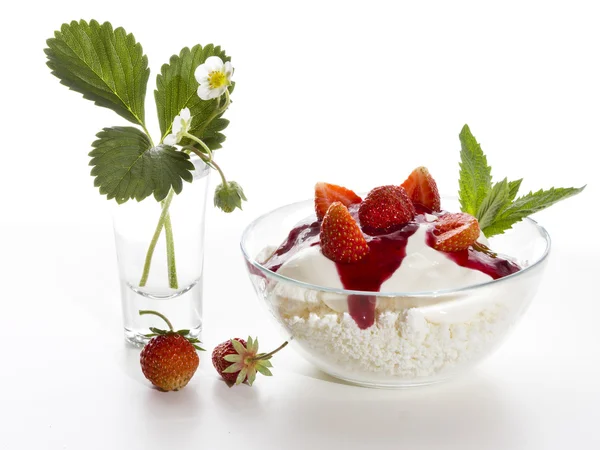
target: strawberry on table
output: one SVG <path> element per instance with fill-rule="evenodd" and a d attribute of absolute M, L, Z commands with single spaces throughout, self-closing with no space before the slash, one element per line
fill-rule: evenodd
<path fill-rule="evenodd" d="M 414 218 L 415 214 L 415 209 L 406 192 L 402 187 L 390 185 L 375 188 L 370 192 L 361 204 L 359 208 L 359 217 L 360 223 L 364 231 L 368 234 L 384 234 L 397 230 Z"/>
<path fill-rule="evenodd" d="M 359 203 L 363 200 L 358 195 L 351 190 L 344 187 L 319 181 L 315 186 L 315 210 L 318 220 L 322 220 L 326 213 L 332 203 L 337 201 L 342 203 L 347 207 L 353 204 Z"/>
<path fill-rule="evenodd" d="M 270 360 L 273 355 L 285 347 L 288 343 L 287 341 L 275 350 L 266 354 L 262 353 L 258 354 L 258 339 L 253 339 L 249 336 L 247 341 L 239 338 L 231 339 L 220 344 L 214 348 L 212 355 L 212 361 L 216 370 L 227 383 L 238 385 L 245 382 L 252 386 L 258 372 L 266 376 L 273 376 L 269 369 L 272 365 Z"/>
<path fill-rule="evenodd" d="M 326 257 L 336 262 L 343 263 L 352 263 L 360 260 L 370 251 L 367 243 L 359 226 L 351 215 L 346 207 L 340 202 L 335 202 L 331 204 L 324 217 L 321 226 L 320 236 L 321 242 L 321 251 Z"/>
<path fill-rule="evenodd" d="M 465 213 L 449 213 L 440 217 L 434 224 L 434 226 L 430 233 L 430 245 L 437 250 L 447 252 L 455 252 L 467 249 L 475 243 L 480 234 L 480 229 L 477 219 L 469 214 Z"/>
<path fill-rule="evenodd" d="M 440 211 L 441 209 L 440 197 L 436 183 L 427 168 L 421 166 L 415 169 L 401 185 L 406 191 L 413 204 L 422 206 L 432 211 Z"/>
<path fill-rule="evenodd" d="M 154 332 L 149 336 L 153 336 L 143 349 L 140 355 L 140 364 L 145 377 L 155 386 L 163 391 L 176 391 L 186 386 L 197 370 L 199 363 L 199 358 L 196 350 L 203 350 L 195 344 L 201 342 L 195 338 L 187 338 L 189 330 L 173 331 L 173 327 L 167 318 L 161 314 L 154 311 L 139 311 L 140 315 L 152 314 L 161 317 L 168 325 L 169 331 L 162 330 L 155 328 L 149 328 Z"/>

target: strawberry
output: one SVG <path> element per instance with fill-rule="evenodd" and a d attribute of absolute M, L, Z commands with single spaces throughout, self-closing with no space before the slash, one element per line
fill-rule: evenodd
<path fill-rule="evenodd" d="M 318 220 L 322 220 L 330 206 L 333 202 L 338 201 L 345 205 L 347 207 L 352 204 L 359 203 L 363 200 L 356 193 L 344 187 L 322 182 L 318 182 L 315 186 L 315 209 Z"/>
<path fill-rule="evenodd" d="M 322 253 L 328 258 L 336 262 L 345 263 L 352 263 L 361 259 L 369 252 L 369 248 L 360 228 L 345 206 L 340 202 L 334 202 L 330 206 L 325 215 L 321 224 L 320 236 Z"/>
<path fill-rule="evenodd" d="M 430 234 L 431 244 L 436 250 L 447 252 L 453 252 L 465 250 L 475 243 L 480 234 L 480 229 L 477 219 L 469 214 L 465 213 L 449 213 L 442 216 L 435 222 Z"/>
<path fill-rule="evenodd" d="M 423 167 L 417 167 L 401 185 L 406 191 L 413 204 L 422 206 L 432 211 L 440 211 L 441 209 L 440 198 L 437 185 L 427 168 Z"/>
<path fill-rule="evenodd" d="M 415 217 L 415 208 L 402 187 L 389 185 L 374 188 L 367 196 L 361 204 L 359 208 L 359 220 L 364 231 L 368 234 L 385 234 L 397 230 Z"/>
<path fill-rule="evenodd" d="M 203 350 L 195 344 L 200 342 L 195 338 L 187 338 L 188 330 L 173 331 L 172 325 L 162 314 L 152 311 L 140 311 L 139 315 L 151 314 L 159 316 L 166 321 L 169 327 L 169 332 L 155 328 L 150 328 L 153 333 L 147 336 L 153 336 L 143 349 L 140 355 L 140 364 L 145 377 L 154 385 L 162 391 L 176 391 L 186 386 L 197 370 L 199 363 L 199 358 L 196 350 Z"/>
<path fill-rule="evenodd" d="M 266 376 L 273 376 L 269 369 L 272 365 L 270 361 L 272 356 L 287 345 L 287 341 L 275 350 L 267 354 L 258 354 L 258 339 L 253 339 L 249 336 L 247 341 L 239 338 L 232 339 L 224 342 L 215 347 L 212 354 L 212 361 L 215 368 L 224 380 L 230 384 L 240 384 L 247 381 L 249 385 L 253 385 L 258 371 Z"/>

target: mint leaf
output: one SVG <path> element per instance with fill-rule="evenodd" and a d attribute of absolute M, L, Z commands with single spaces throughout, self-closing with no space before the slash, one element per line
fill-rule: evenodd
<path fill-rule="evenodd" d="M 160 145 L 153 147 L 148 137 L 139 129 L 132 127 L 114 127 L 104 129 L 97 134 L 98 139 L 91 145 L 95 148 L 89 154 L 92 158 L 90 164 L 93 168 L 90 174 L 95 177 L 94 185 L 100 188 L 100 193 L 107 196 L 107 199 L 115 198 L 118 203 L 123 203 L 130 199 L 140 201 L 153 194 L 157 201 L 163 200 L 171 188 L 178 194 L 182 191 L 182 179 L 191 183 L 193 177 L 191 172 L 194 168 L 187 154 L 167 145 Z"/>
<path fill-rule="evenodd" d="M 110 109 L 131 122 L 144 125 L 144 105 L 147 83 L 149 75 L 148 62 L 140 44 L 136 42 L 132 34 L 127 34 L 123 28 L 113 29 L 110 23 L 106 22 L 101 25 L 93 19 L 89 24 L 83 20 L 62 25 L 61 30 L 55 32 L 55 37 L 47 40 L 48 47 L 45 51 L 48 60 L 47 64 L 53 74 L 60 79 L 62 84 L 79 93 L 96 104 Z"/>
<path fill-rule="evenodd" d="M 502 234 L 507 230 L 511 228 L 513 224 L 532 214 L 540 211 L 562 200 L 580 193 L 586 186 L 579 188 L 551 188 L 548 190 L 540 190 L 534 193 L 532 192 L 519 198 L 507 207 L 500 211 L 492 223 L 486 226 L 482 226 L 482 230 L 488 238 L 494 235 Z"/>
<path fill-rule="evenodd" d="M 519 179 L 519 180 L 512 181 L 508 183 L 509 193 L 509 197 L 508 201 L 509 203 L 513 201 L 516 197 L 520 188 L 521 182 L 522 184 L 523 179 Z"/>
<path fill-rule="evenodd" d="M 190 49 L 186 47 L 182 49 L 179 55 L 173 55 L 170 59 L 169 64 L 164 64 L 161 69 L 161 73 L 157 76 L 157 88 L 154 93 L 156 102 L 162 139 L 171 132 L 172 122 L 184 107 L 189 108 L 193 118 L 190 133 L 201 139 L 212 149 L 220 148 L 225 136 L 219 132 L 226 128 L 229 121 L 218 116 L 208 126 L 206 122 L 217 109 L 217 99 L 206 101 L 200 99 L 197 94 L 198 83 L 194 75 L 196 68 L 211 56 L 218 56 L 224 61 L 230 61 L 230 59 L 220 47 L 210 44 L 204 47 L 197 45 Z M 191 143 L 185 141 L 181 144 Z"/>
<path fill-rule="evenodd" d="M 487 164 L 487 159 L 480 146 L 471 132 L 468 126 L 465 124 L 459 135 L 461 146 L 461 154 L 459 185 L 459 198 L 462 211 L 475 216 L 480 206 L 487 195 L 491 188 L 491 169 Z"/>
<path fill-rule="evenodd" d="M 488 226 L 493 222 L 501 208 L 505 207 L 510 202 L 509 197 L 509 185 L 506 178 L 497 184 L 496 182 L 488 194 L 484 199 L 478 209 L 475 217 L 478 219 L 479 225 L 482 229 Z"/>

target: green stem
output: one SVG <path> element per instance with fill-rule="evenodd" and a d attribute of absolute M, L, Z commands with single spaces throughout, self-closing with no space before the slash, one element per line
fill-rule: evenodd
<path fill-rule="evenodd" d="M 228 108 L 230 104 L 230 96 L 229 91 L 227 88 L 225 91 L 226 101 L 223 107 L 219 108 L 220 98 L 222 97 L 217 97 L 217 107 L 213 113 L 209 116 L 197 133 L 198 135 L 202 135 L 208 125 L 219 115 L 224 113 Z"/>
<path fill-rule="evenodd" d="M 212 153 L 208 154 L 210 155 L 209 159 L 201 152 L 197 149 L 191 146 L 185 146 L 192 151 L 204 161 L 208 165 L 212 167 L 219 172 L 222 179 L 223 184 L 226 185 L 227 181 L 222 170 L 218 164 L 212 159 Z M 201 144 L 210 152 L 210 149 L 201 141 L 197 138 L 197 142 Z"/>
<path fill-rule="evenodd" d="M 281 350 L 288 345 L 288 341 L 286 341 L 276 349 L 269 353 L 265 354 L 257 355 L 254 359 L 253 357 L 253 361 L 270 359 L 273 355 Z"/>
<path fill-rule="evenodd" d="M 170 321 L 162 314 L 158 312 L 150 310 L 139 310 L 139 314 L 140 316 L 145 315 L 155 315 L 163 319 L 167 324 L 169 328 L 169 331 L 173 331 L 173 327 Z"/>
<path fill-rule="evenodd" d="M 167 254 L 168 271 L 169 283 L 170 288 L 174 289 L 178 289 L 178 282 L 176 264 L 174 242 L 170 213 L 167 213 L 164 226 L 165 227 L 165 231 Z"/>
<path fill-rule="evenodd" d="M 158 240 L 162 231 L 162 229 L 169 214 L 168 210 L 175 193 L 172 189 L 165 199 L 161 202 L 162 208 L 161 214 L 147 252 L 142 276 L 139 284 L 141 288 L 146 285 L 150 269 L 153 254 Z"/>
<path fill-rule="evenodd" d="M 143 123 L 141 123 L 141 125 L 143 129 L 150 141 L 151 146 L 154 147 L 154 144 L 151 136 L 145 124 Z"/>

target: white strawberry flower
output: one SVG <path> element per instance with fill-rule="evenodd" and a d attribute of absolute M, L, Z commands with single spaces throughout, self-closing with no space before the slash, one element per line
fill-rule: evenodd
<path fill-rule="evenodd" d="M 165 145 L 175 145 L 179 143 L 183 137 L 187 135 L 191 126 L 191 116 L 190 112 L 188 108 L 185 108 L 180 111 L 179 115 L 175 117 L 171 129 L 172 133 L 166 136 L 163 141 Z"/>
<path fill-rule="evenodd" d="M 198 96 L 203 100 L 208 100 L 220 97 L 231 83 L 233 68 L 230 62 L 224 62 L 217 56 L 212 56 L 206 59 L 205 63 L 198 66 L 195 72 L 195 77 L 200 85 L 198 88 Z"/>

